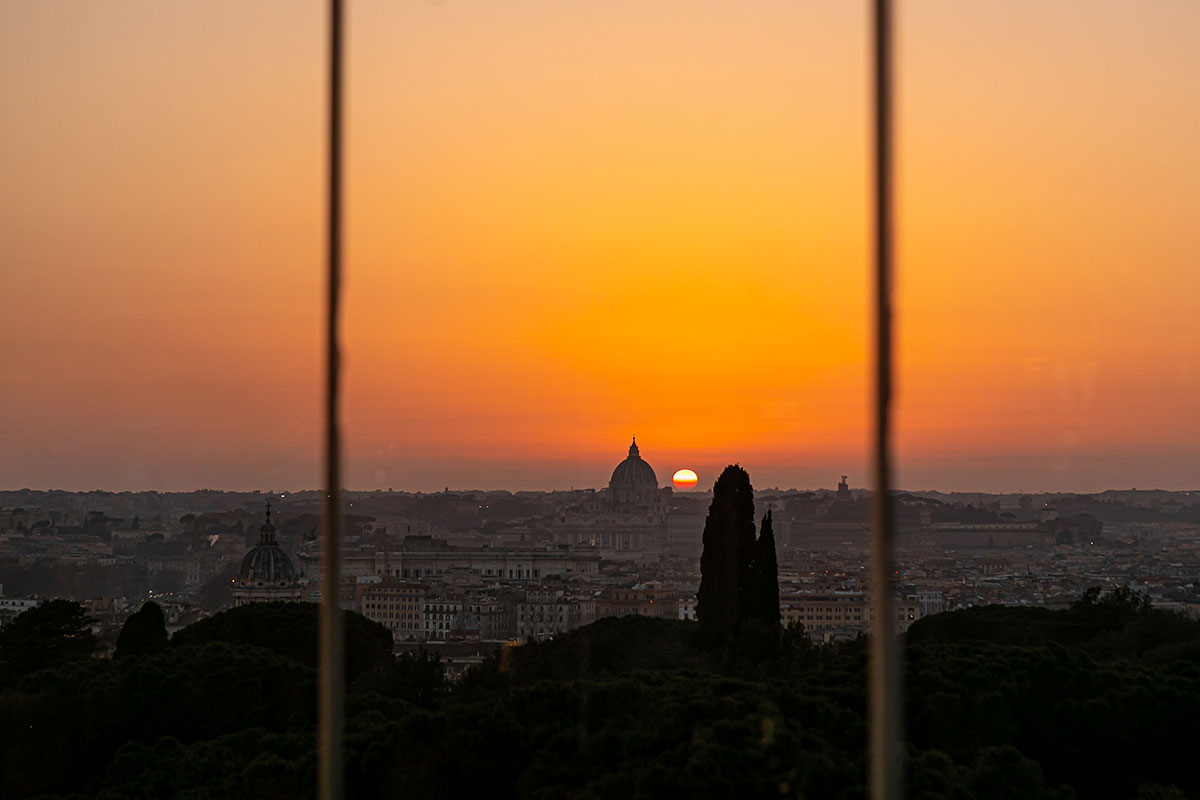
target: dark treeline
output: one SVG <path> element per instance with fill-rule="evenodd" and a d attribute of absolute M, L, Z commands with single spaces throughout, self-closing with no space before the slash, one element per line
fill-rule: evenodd
<path fill-rule="evenodd" d="M 392 658 L 386 629 L 348 613 L 347 781 L 351 798 L 458 798 L 865 797 L 865 650 L 862 641 L 818 648 L 796 629 L 782 630 L 777 646 L 764 654 L 740 631 L 723 647 L 710 646 L 695 623 L 636 617 L 605 619 L 542 644 L 506 648 L 455 685 L 443 683 L 439 663 L 428 656 Z M 58 602 L 30 611 L 0 632 L 0 797 L 194 798 L 311 798 L 314 785 L 316 611 L 308 604 L 255 604 L 219 614 L 165 640 L 153 608 L 132 618 L 115 659 L 90 658 L 86 617 L 74 603 Z M 1200 623 L 1150 607 L 1128 591 L 1089 593 L 1065 611 L 987 607 L 933 616 L 914 624 L 906 640 L 909 797 L 921 800 L 1075 798 L 1157 800 L 1200 796 L 1200 765 L 1191 752 L 1200 711 Z"/>

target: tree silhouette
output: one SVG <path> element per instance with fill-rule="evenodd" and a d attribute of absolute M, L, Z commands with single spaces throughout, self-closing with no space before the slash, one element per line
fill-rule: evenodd
<path fill-rule="evenodd" d="M 780 635 L 778 652 L 757 657 L 742 646 L 762 623 L 749 619 L 725 649 L 702 645 L 693 623 L 634 615 L 604 619 L 546 642 L 503 649 L 457 682 L 444 682 L 437 659 L 421 652 L 392 661 L 385 630 L 368 631 L 368 649 L 379 661 L 347 687 L 346 794 L 360 800 L 396 797 L 596 797 L 778 798 L 783 794 L 831 800 L 860 800 L 864 795 L 866 640 L 816 646 L 794 624 Z M 1195 757 L 1195 721 L 1200 716 L 1200 621 L 1159 609 L 1119 590 L 1108 596 L 1091 592 L 1078 608 L 1056 610 L 991 606 L 937 614 L 918 621 L 905 639 L 908 796 L 913 800 L 1180 800 L 1200 797 L 1200 762 Z M 311 793 L 315 749 L 316 607 L 251 604 L 247 613 L 200 623 L 202 636 L 181 635 L 155 655 L 117 659 L 84 659 L 23 676 L 16 686 L 0 688 L 0 797 L 186 797 L 196 800 L 303 797 Z"/>
<path fill-rule="evenodd" d="M 12 683 L 24 675 L 41 670 L 88 658 L 96 648 L 96 640 L 91 630 L 93 621 L 78 603 L 65 600 L 51 600 L 17 616 L 11 623 L 0 630 L 0 685 Z"/>
<path fill-rule="evenodd" d="M 267 603 L 252 603 L 224 611 L 203 619 L 176 633 L 171 641 L 173 647 L 196 646 L 215 641 L 263 647 L 307 666 L 316 668 L 319 651 L 317 605 L 313 603 L 275 601 Z M 392 633 L 384 626 L 351 611 L 344 611 L 345 671 L 347 682 L 364 673 L 388 667 L 394 662 Z"/>
<path fill-rule="evenodd" d="M 768 510 L 762 521 L 759 537 L 754 546 L 754 554 L 750 572 L 750 593 L 752 597 L 752 604 L 746 609 L 743 619 L 754 619 L 775 627 L 780 624 L 780 612 L 777 555 L 772 523 L 772 512 Z"/>
<path fill-rule="evenodd" d="M 134 655 L 149 655 L 160 651 L 166 647 L 168 639 L 163 611 L 157 603 L 148 600 L 140 610 L 129 617 L 123 626 L 117 639 L 114 657 L 119 658 Z"/>
<path fill-rule="evenodd" d="M 742 609 L 752 605 L 748 576 L 753 562 L 755 538 L 753 491 L 747 472 L 738 465 L 729 465 L 714 484 L 713 497 L 705 523 L 701 561 L 701 581 L 697 596 L 697 614 L 704 636 L 711 642 L 724 641 L 734 634 L 745 615 Z"/>

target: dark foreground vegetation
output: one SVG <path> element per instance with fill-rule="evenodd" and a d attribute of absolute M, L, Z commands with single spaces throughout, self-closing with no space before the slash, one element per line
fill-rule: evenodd
<path fill-rule="evenodd" d="M 393 659 L 385 629 L 348 613 L 348 797 L 697 798 L 859 798 L 865 795 L 865 649 L 861 642 L 816 648 L 794 629 L 777 638 L 751 627 L 720 648 L 702 648 L 697 624 L 635 617 L 604 620 L 544 644 L 510 648 L 454 686 L 444 684 L 437 661 L 423 656 Z M 152 608 L 123 634 L 117 658 L 91 659 L 77 606 L 59 602 L 0 631 L 0 797 L 199 798 L 301 798 L 313 796 L 316 608 L 305 604 L 256 604 L 217 615 L 164 640 Z M 916 623 L 907 638 L 908 785 L 910 798 L 1162 800 L 1200 796 L 1200 760 L 1194 756 L 1200 709 L 1200 624 L 1150 608 L 1126 591 L 1106 596 L 1090 593 L 1066 611 L 988 607 L 940 615 Z"/>

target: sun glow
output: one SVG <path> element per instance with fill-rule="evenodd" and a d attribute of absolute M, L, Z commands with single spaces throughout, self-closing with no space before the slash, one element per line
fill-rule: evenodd
<path fill-rule="evenodd" d="M 629 430 L 654 431 L 656 464 L 693 463 L 715 477 L 726 463 L 744 463 L 758 485 L 814 487 L 865 465 L 870 402 L 869 215 L 863 7 L 855 3 L 661 3 L 364 3 L 349 23 L 351 57 L 345 337 L 346 487 L 440 491 L 446 486 L 539 489 L 602 485 Z M 43 3 L 0 3 L 0 59 L 7 123 L 0 126 L 0 272 L 7 295 L 38 299 L 8 306 L 0 331 L 1 486 L 119 490 L 318 486 L 323 185 L 322 77 L 320 4 L 265 0 L 255 3 Z M 1200 295 L 1194 197 L 1200 178 L 1196 3 L 1101 3 L 1082 38 L 1066 3 L 926 1 L 905 14 L 896 203 L 898 218 L 896 466 L 900 485 L 969 490 L 1089 490 L 1127 483 L 1186 489 L 1200 446 L 1200 325 L 1191 298 Z M 135 27 L 111 6 L 155 9 Z M 226 6 L 245 12 L 230 26 Z"/>
<path fill-rule="evenodd" d="M 698 476 L 693 470 L 684 468 L 676 471 L 673 476 L 672 480 L 675 488 L 682 490 L 686 490 L 694 488 L 698 482 Z"/>

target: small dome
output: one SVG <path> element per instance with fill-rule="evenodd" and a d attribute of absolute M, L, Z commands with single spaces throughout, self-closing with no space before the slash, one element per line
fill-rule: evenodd
<path fill-rule="evenodd" d="M 270 581 L 294 580 L 295 576 L 293 566 L 288 556 L 277 544 L 257 546 L 249 551 L 243 559 L 240 571 L 240 577 L 247 579 Z"/>
<path fill-rule="evenodd" d="M 250 550 L 243 559 L 239 574 L 242 579 L 271 582 L 295 580 L 295 572 L 289 557 L 278 545 L 275 535 L 275 528 L 271 521 L 270 503 L 268 501 L 266 511 L 266 522 L 260 529 L 260 536 L 258 545 Z"/>
<path fill-rule="evenodd" d="M 630 447 L 627 458 L 617 465 L 610 480 L 610 489 L 625 488 L 650 488 L 657 489 L 657 477 L 652 467 L 640 457 L 635 438 Z"/>

